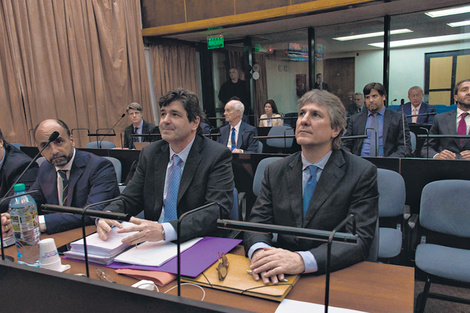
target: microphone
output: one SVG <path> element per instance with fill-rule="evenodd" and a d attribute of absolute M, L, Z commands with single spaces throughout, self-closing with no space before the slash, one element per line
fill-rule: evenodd
<path fill-rule="evenodd" d="M 114 133 L 114 129 L 115 127 L 126 115 L 124 112 L 115 124 L 114 124 L 110 130 L 108 130 L 108 131 L 99 142 L 99 144 L 98 148 L 101 148 L 102 143 L 105 137 L 109 136 L 112 130 Z"/>
<path fill-rule="evenodd" d="M 403 98 L 400 100 L 400 104 L 403 105 L 404 105 L 405 101 Z"/>

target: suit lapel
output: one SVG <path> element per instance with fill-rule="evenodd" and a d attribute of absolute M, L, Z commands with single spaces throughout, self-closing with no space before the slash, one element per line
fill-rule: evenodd
<path fill-rule="evenodd" d="M 388 132 L 389 126 L 391 118 L 391 112 L 387 109 L 386 108 L 384 112 L 383 128 L 382 132 L 383 134 L 383 145 L 385 148 Z"/>
<path fill-rule="evenodd" d="M 166 142 L 165 144 L 155 151 L 154 171 L 155 199 L 154 209 L 152 214 L 155 214 L 155 220 L 158 220 L 161 210 L 163 206 L 164 189 L 166 173 L 169 160 L 169 146 Z"/>
<path fill-rule="evenodd" d="M 229 135 L 231 131 L 231 127 L 229 123 L 225 128 L 221 128 L 221 143 L 227 146 L 228 142 Z"/>
<path fill-rule="evenodd" d="M 286 179 L 285 186 L 287 187 L 289 196 L 291 200 L 290 203 L 290 208 L 292 216 L 295 221 L 295 226 L 302 227 L 303 214 L 302 181 L 302 169 L 301 154 L 299 153 L 297 158 L 296 158 L 288 165 L 289 169 L 286 173 Z M 302 188 L 298 188 L 299 185 Z"/>
<path fill-rule="evenodd" d="M 82 175 L 86 166 L 87 160 L 88 158 L 83 155 L 77 150 L 75 150 L 76 154 L 74 159 L 70 173 L 69 180 L 68 196 L 67 197 L 66 203 L 63 204 L 66 206 L 72 206 L 73 196 L 73 195 L 77 182 Z"/>
<path fill-rule="evenodd" d="M 444 124 L 445 122 L 443 134 L 457 135 L 457 125 L 456 127 L 457 110 L 454 110 L 447 113 L 448 114 L 447 118 L 444 119 Z M 459 139 L 454 138 L 450 138 L 453 140 L 456 147 L 460 147 L 460 143 Z"/>
<path fill-rule="evenodd" d="M 322 206 L 325 202 L 334 192 L 338 187 L 340 181 L 343 177 L 346 174 L 342 168 L 345 162 L 341 152 L 342 151 L 334 150 L 331 155 L 328 161 L 323 170 L 319 181 L 318 181 L 315 189 L 308 209 L 305 217 L 303 227 L 306 227 Z"/>
<path fill-rule="evenodd" d="M 187 158 L 182 175 L 178 192 L 178 204 L 185 193 L 189 187 L 192 181 L 196 174 L 197 169 L 202 159 L 200 152 L 203 148 L 204 144 L 203 145 L 203 140 L 200 136 L 196 135 L 196 137 Z"/>
<path fill-rule="evenodd" d="M 242 122 L 239 129 L 238 137 L 237 141 L 237 145 L 236 145 L 238 149 L 240 149 L 242 148 L 243 140 L 242 136 L 246 128 L 246 125 Z"/>

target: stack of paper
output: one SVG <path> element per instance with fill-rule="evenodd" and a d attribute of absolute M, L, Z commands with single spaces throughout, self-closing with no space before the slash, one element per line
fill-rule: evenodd
<path fill-rule="evenodd" d="M 15 239 L 14 235 L 12 235 L 8 237 L 4 237 L 3 240 L 3 244 L 4 248 L 12 245 L 15 244 Z"/>
<path fill-rule="evenodd" d="M 109 234 L 108 240 L 104 241 L 100 239 L 97 233 L 95 233 L 86 237 L 87 251 L 88 257 L 90 262 L 107 265 L 114 261 L 115 257 L 130 247 L 129 245 L 122 243 L 122 239 L 135 233 L 136 232 L 124 233 L 117 233 L 117 228 L 114 228 Z M 72 259 L 84 260 L 84 243 L 83 239 L 70 243 L 71 250 L 64 252 L 65 256 Z M 125 227 L 134 224 L 125 222 L 121 224 Z"/>

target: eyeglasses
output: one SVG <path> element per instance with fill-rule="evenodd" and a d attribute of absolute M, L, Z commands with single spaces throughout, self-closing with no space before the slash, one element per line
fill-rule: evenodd
<path fill-rule="evenodd" d="M 228 269 L 229 265 L 228 259 L 226 255 L 222 253 L 221 257 L 218 252 L 218 262 L 219 262 L 217 267 L 218 277 L 219 281 L 223 281 L 226 277 L 228 273 Z"/>
<path fill-rule="evenodd" d="M 115 282 L 112 277 L 105 273 L 102 269 L 98 268 L 95 269 L 95 270 L 100 280 L 105 281 L 112 283 L 116 283 Z"/>

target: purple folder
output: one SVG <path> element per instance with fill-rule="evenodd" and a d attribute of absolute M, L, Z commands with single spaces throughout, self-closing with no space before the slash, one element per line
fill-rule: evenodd
<path fill-rule="evenodd" d="M 223 253 L 227 253 L 239 244 L 240 244 L 242 240 L 236 239 L 213 237 L 204 237 L 204 238 L 191 247 L 181 253 L 181 274 L 185 276 L 196 277 L 217 261 L 219 255 Z M 159 271 L 177 274 L 177 257 L 174 257 L 160 266 L 152 266 L 136 265 L 114 262 L 106 266 L 110 268 L 119 269 L 123 268 L 128 269 Z"/>

